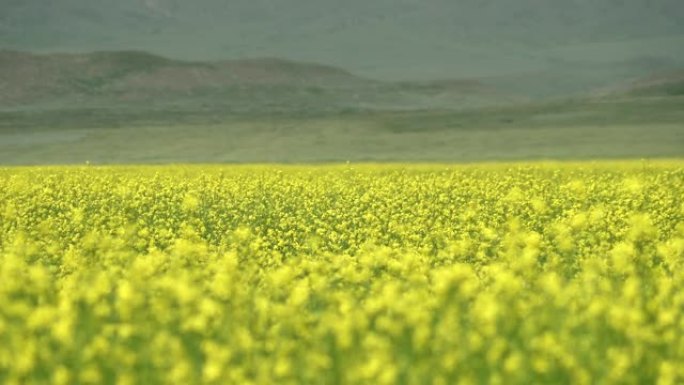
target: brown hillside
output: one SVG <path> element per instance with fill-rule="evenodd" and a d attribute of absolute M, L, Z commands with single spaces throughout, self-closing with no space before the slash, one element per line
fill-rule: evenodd
<path fill-rule="evenodd" d="M 207 90 L 238 86 L 309 86 L 332 87 L 360 84 L 362 80 L 341 69 L 317 64 L 302 63 L 270 58 L 214 62 L 187 62 L 171 60 L 146 53 L 133 51 L 111 52 L 99 52 L 88 54 L 34 54 L 12 51 L 0 51 L 0 103 L 8 105 L 45 101 L 56 98 L 69 97 L 112 96 L 123 98 L 150 96 L 161 93 L 192 93 Z"/>
<path fill-rule="evenodd" d="M 645 96 L 677 96 L 684 95 L 684 70 L 671 71 L 656 73 L 646 77 L 636 79 L 597 91 L 595 94 L 601 97 L 616 96 L 636 97 Z"/>
<path fill-rule="evenodd" d="M 383 82 L 358 77 L 342 69 L 324 65 L 269 58 L 200 62 L 173 60 L 139 51 L 98 52 L 83 54 L 36 54 L 12 51 L 0 51 L 0 108 L 11 109 L 20 107 L 43 108 L 116 108 L 120 106 L 139 108 L 155 108 L 163 105 L 187 109 L 216 109 L 260 113 L 268 111 L 319 111 L 364 110 L 459 109 L 516 102 L 519 98 L 475 80 L 446 80 L 415 82 Z"/>

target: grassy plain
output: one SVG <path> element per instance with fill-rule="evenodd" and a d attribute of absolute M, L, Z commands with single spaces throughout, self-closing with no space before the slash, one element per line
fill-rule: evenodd
<path fill-rule="evenodd" d="M 457 111 L 372 111 L 354 110 L 326 112 L 301 110 L 297 112 L 239 113 L 214 107 L 205 110 L 194 108 L 125 109 L 49 110 L 16 110 L 0 112 L 0 164 L 54 164 L 91 162 L 97 164 L 126 163 L 251 163 L 255 162 L 306 163 L 357 161 L 400 161 L 467 162 L 498 160 L 684 157 L 684 97 L 662 97 L 631 99 L 584 99 Z"/>

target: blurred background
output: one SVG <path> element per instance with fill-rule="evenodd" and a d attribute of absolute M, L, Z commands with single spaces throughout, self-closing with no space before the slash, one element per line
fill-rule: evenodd
<path fill-rule="evenodd" d="M 684 157 L 684 3 L 680 0 L 351 0 L 118 0 L 0 0 L 0 164 L 277 162 L 416 161 L 460 162 L 535 159 L 586 159 Z"/>

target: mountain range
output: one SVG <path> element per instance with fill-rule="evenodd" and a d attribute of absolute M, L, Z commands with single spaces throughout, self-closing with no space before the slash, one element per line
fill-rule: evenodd
<path fill-rule="evenodd" d="M 44 52 L 87 52 L 95 50 L 141 50 L 181 60 L 202 61 L 271 57 L 297 61 L 322 63 L 347 69 L 361 76 L 386 80 L 432 80 L 450 78 L 477 78 L 532 95 L 549 96 L 570 94 L 658 71 L 672 70 L 684 66 L 684 3 L 678 0 L 348 0 L 343 2 L 330 0 L 195 0 L 191 2 L 176 0 L 0 0 L 0 48 Z"/>
<path fill-rule="evenodd" d="M 139 51 L 106 51 L 83 54 L 37 54 L 15 51 L 0 51 L 0 105 L 6 109 L 27 108 L 50 109 L 63 108 L 171 107 L 193 110 L 212 109 L 235 112 L 320 111 L 429 109 L 440 108 L 457 109 L 515 102 L 522 98 L 497 90 L 493 87 L 474 80 L 409 81 L 380 81 L 357 76 L 347 71 L 333 66 L 271 58 L 212 61 L 189 61 L 175 60 Z"/>

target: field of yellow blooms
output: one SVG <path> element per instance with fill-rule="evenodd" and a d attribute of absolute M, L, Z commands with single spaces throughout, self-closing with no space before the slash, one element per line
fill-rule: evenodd
<path fill-rule="evenodd" d="M 684 161 L 638 161 L 624 162 L 443 165 L 46 167 L 0 169 L 0 383 L 7 385 L 301 384 L 438 385 L 465 384 L 684 384 Z"/>

